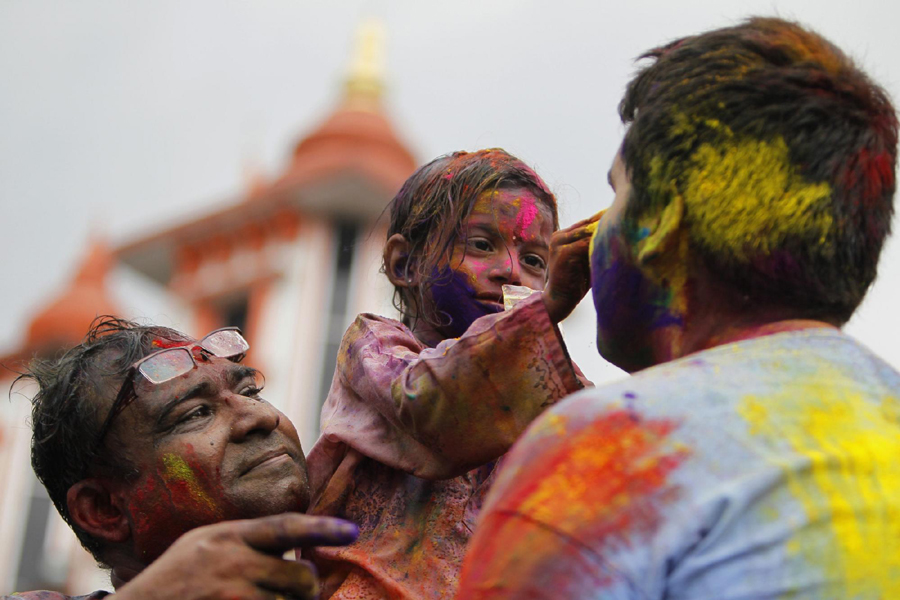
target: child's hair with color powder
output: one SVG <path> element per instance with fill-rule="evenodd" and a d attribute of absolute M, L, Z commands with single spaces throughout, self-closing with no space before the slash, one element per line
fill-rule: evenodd
<path fill-rule="evenodd" d="M 805 316 L 843 324 L 856 309 L 876 275 L 878 257 L 892 221 L 898 120 L 889 97 L 830 42 L 794 23 L 774 18 L 752 18 L 739 25 L 679 40 L 641 56 L 656 59 L 630 82 L 619 109 L 623 122 L 630 123 L 621 152 L 633 186 L 627 211 L 635 218 L 651 207 L 661 208 L 680 196 L 692 250 L 712 272 L 753 302 L 796 308 Z"/>
<path fill-rule="evenodd" d="M 400 233 L 409 244 L 407 259 L 403 265 L 403 272 L 394 275 L 418 282 L 413 288 L 395 287 L 394 304 L 401 314 L 403 322 L 409 325 L 412 320 L 422 318 L 439 326 L 440 315 L 434 314 L 425 297 L 440 263 L 449 261 L 454 245 L 462 233 L 464 224 L 479 197 L 484 193 L 501 189 L 524 188 L 530 191 L 550 209 L 553 217 L 553 231 L 558 229 L 557 199 L 537 174 L 522 161 L 498 147 L 471 152 L 459 151 L 439 157 L 420 168 L 407 180 L 390 204 L 390 222 L 387 238 Z M 414 304 L 420 309 L 412 315 L 413 298 L 408 297 L 411 288 L 415 295 Z M 382 272 L 390 267 L 384 262 Z"/>

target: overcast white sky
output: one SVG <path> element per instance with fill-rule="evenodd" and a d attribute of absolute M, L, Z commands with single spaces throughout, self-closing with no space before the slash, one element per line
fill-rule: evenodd
<path fill-rule="evenodd" d="M 805 22 L 851 53 L 896 99 L 900 94 L 900 36 L 896 34 L 900 4 L 889 0 L 745 0 L 514 1 L 510 0 L 407 1 L 199 0 L 60 1 L 0 0 L 0 181 L 2 284 L 0 299 L 0 352 L 17 345 L 33 312 L 62 288 L 93 230 L 115 243 L 181 220 L 236 195 L 243 188 L 248 167 L 275 175 L 285 163 L 294 142 L 328 113 L 337 99 L 356 24 L 367 15 L 382 17 L 387 31 L 387 108 L 399 131 L 422 162 L 452 150 L 501 145 L 535 166 L 561 198 L 563 225 L 592 214 L 612 201 L 605 176 L 623 131 L 614 110 L 640 52 L 675 37 L 733 23 L 750 14 L 776 14 Z M 900 321 L 895 306 L 900 280 L 900 241 L 887 246 L 879 280 L 848 330 L 899 367 L 900 349 L 893 343 Z M 585 305 L 566 326 L 574 356 L 597 381 L 616 375 L 594 355 L 592 311 Z M 133 317 L 162 318 L 161 310 L 149 301 L 122 305 Z"/>

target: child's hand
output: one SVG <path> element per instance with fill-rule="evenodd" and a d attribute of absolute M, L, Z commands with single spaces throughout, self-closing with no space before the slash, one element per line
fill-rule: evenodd
<path fill-rule="evenodd" d="M 553 323 L 558 323 L 566 318 L 574 309 L 590 288 L 590 264 L 589 249 L 590 239 L 600 218 L 605 211 L 601 211 L 591 217 L 554 233 L 550 243 L 549 271 L 548 282 L 542 293 L 543 301 Z"/>

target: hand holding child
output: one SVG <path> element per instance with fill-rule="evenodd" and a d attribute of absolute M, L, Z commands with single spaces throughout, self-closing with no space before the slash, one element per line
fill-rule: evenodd
<path fill-rule="evenodd" d="M 590 288 L 590 264 L 589 249 L 590 241 L 599 220 L 605 211 L 601 211 L 596 214 L 569 227 L 555 232 L 551 238 L 548 282 L 542 293 L 544 303 L 553 323 L 558 323 L 568 317 Z"/>

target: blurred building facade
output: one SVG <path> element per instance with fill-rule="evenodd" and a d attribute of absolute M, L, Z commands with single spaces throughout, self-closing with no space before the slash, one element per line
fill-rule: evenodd
<path fill-rule="evenodd" d="M 0 358 L 0 363 L 15 368 L 34 356 L 51 356 L 81 340 L 91 321 L 100 314 L 122 314 L 110 294 L 106 277 L 113 267 L 132 269 L 165 291 L 180 314 L 174 317 L 180 328 L 196 336 L 226 325 L 241 326 L 252 348 L 245 362 L 261 369 L 266 375 L 265 397 L 288 415 L 296 425 L 306 451 L 317 437 L 320 408 L 330 384 L 339 343 L 347 326 L 359 312 L 392 313 L 390 284 L 379 271 L 387 224 L 383 209 L 416 166 L 415 158 L 395 133 L 382 105 L 382 32 L 377 22 L 362 25 L 349 72 L 335 109 L 295 145 L 288 167 L 272 180 L 255 179 L 246 191 L 207 214 L 111 248 L 95 238 L 75 276 L 61 295 L 35 314 L 21 347 Z M 29 459 L 30 429 L 27 420 L 34 388 L 26 382 L 14 387 L 11 402 L 0 404 L 0 542 L 0 592 L 45 588 L 80 594 L 110 586 L 60 518 L 31 470 Z M 8 390 L 15 375 L 9 369 L 0 374 L 0 385 Z"/>

